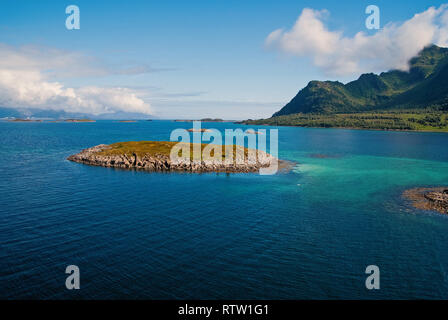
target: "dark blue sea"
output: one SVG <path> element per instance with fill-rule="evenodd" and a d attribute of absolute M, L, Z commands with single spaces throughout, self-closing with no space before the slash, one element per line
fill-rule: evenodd
<path fill-rule="evenodd" d="M 91 123 L 13 123 L 2 121 L 0 129 L 0 299 L 316 299 L 393 299 L 416 298 L 431 299 L 448 298 L 448 215 L 417 210 L 400 196 L 405 189 L 416 187 L 448 185 L 448 134 L 279 127 L 279 157 L 297 163 L 292 171 L 271 176 L 252 174 L 199 174 L 153 173 L 88 166 L 67 161 L 68 156 L 90 146 L 130 140 L 169 140 L 171 131 L 176 128 L 190 128 L 192 124 L 168 121 L 141 121 L 134 123 L 99 121 Z M 67 265 L 78 265 L 81 276 L 81 290 L 67 290 L 65 286 Z M 367 290 L 365 286 L 367 265 L 377 265 L 380 269 L 380 290 Z M 246 127 L 228 123 L 203 123 L 203 127 L 220 129 Z"/>

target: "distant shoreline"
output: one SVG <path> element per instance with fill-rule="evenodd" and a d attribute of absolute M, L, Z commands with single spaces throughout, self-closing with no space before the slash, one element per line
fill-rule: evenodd
<path fill-rule="evenodd" d="M 285 125 L 263 124 L 249 124 L 242 122 L 237 122 L 235 123 L 244 125 L 248 126 L 253 125 L 259 126 L 280 127 L 300 128 L 321 129 L 330 129 L 328 130 L 335 129 L 355 130 L 366 131 L 373 131 L 396 132 L 405 132 L 426 133 L 448 133 L 448 130 L 444 131 L 430 130 L 421 130 L 399 129 L 379 129 L 371 128 L 349 127 L 327 127 L 311 126 L 289 125 Z"/>
<path fill-rule="evenodd" d="M 238 122 L 242 124 L 257 125 L 286 126 L 300 127 L 321 128 L 337 128 L 363 130 L 398 131 L 435 132 L 448 132 L 448 110 L 420 109 L 393 109 L 389 110 L 376 110 L 346 113 L 298 113 L 278 116 L 274 116 L 270 118 L 254 120 L 250 119 Z"/>
<path fill-rule="evenodd" d="M 412 129 L 387 129 L 373 128 L 351 127 L 341 127 L 333 126 L 335 127 L 315 126 L 283 124 L 279 124 L 261 123 L 261 120 L 245 120 L 241 121 L 226 120 L 218 122 L 225 123 L 233 123 L 248 126 L 258 126 L 281 127 L 299 128 L 322 129 L 336 129 L 355 130 L 368 131 L 401 132 L 430 133 L 448 133 L 448 130 Z M 94 123 L 98 121 L 110 121 L 120 123 L 135 123 L 141 121 L 158 121 L 185 122 L 202 121 L 200 120 L 182 120 L 162 119 L 148 120 L 146 119 L 130 120 L 102 119 L 98 120 L 88 119 L 84 120 L 70 119 L 63 119 L 59 120 L 55 119 L 12 119 L 2 118 L 0 121 L 14 123 Z M 211 121 L 215 123 L 219 121 Z M 256 131 L 255 134 L 259 134 Z"/>
<path fill-rule="evenodd" d="M 10 122 L 26 122 L 24 123 L 33 122 L 37 122 L 54 123 L 58 122 L 77 123 L 83 123 L 96 122 L 96 120 L 90 119 L 30 119 L 17 118 L 13 119 L 2 119 L 3 121 Z"/>

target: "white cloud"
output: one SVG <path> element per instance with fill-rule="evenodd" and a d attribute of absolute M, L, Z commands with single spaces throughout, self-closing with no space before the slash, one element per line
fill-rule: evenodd
<path fill-rule="evenodd" d="M 0 45 L 0 106 L 25 109 L 29 108 L 47 110 L 64 111 L 72 113 L 86 113 L 95 115 L 119 112 L 127 112 L 151 114 L 150 105 L 140 98 L 137 91 L 125 88 L 104 88 L 92 86 L 75 88 L 66 87 L 54 78 L 97 76 L 107 75 L 112 73 L 121 74 L 118 72 L 109 70 L 100 64 L 95 64 L 95 59 L 79 54 L 46 48 L 28 47 L 16 48 L 5 45 Z"/>
<path fill-rule="evenodd" d="M 400 24 L 396 23 L 389 23 L 372 35 L 366 33 L 362 31 L 351 37 L 344 36 L 342 31 L 331 31 L 325 26 L 324 21 L 329 12 L 319 11 L 307 8 L 303 10 L 291 30 L 286 31 L 282 29 L 275 30 L 269 34 L 265 41 L 267 47 L 277 49 L 282 52 L 301 57 L 310 57 L 315 65 L 323 69 L 326 73 L 334 75 L 351 75 L 366 72 L 386 71 L 390 69 L 409 70 L 408 61 L 426 46 L 434 43 L 440 46 L 448 46 L 448 5 L 443 5 L 438 8 L 432 7 L 421 13 L 416 14 L 410 19 Z"/>

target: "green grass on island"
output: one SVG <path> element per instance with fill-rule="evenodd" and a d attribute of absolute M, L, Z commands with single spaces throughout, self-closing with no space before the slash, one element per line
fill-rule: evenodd
<path fill-rule="evenodd" d="M 355 113 L 337 113 L 331 114 L 309 113 L 306 114 L 302 113 L 278 116 L 267 119 L 255 120 L 248 120 L 243 122 L 244 124 L 255 125 L 289 126 L 310 127 L 335 128 L 351 128 L 362 129 L 385 130 L 435 131 L 438 132 L 448 132 L 448 112 L 429 110 L 397 110 L 393 111 L 390 110 L 386 111 L 378 111 Z"/>
<path fill-rule="evenodd" d="M 109 148 L 99 152 L 98 155 L 126 155 L 131 156 L 135 154 L 140 157 L 147 155 L 152 156 L 161 155 L 170 156 L 171 149 L 180 142 L 162 141 L 130 141 L 128 142 L 120 142 L 109 145 Z M 225 145 L 219 146 L 221 145 L 206 144 L 202 143 L 201 146 L 201 154 L 203 154 L 203 150 L 208 146 L 207 152 L 205 154 L 209 154 L 212 158 L 214 155 L 214 151 L 213 147 L 222 148 L 222 158 L 225 159 Z M 235 159 L 237 152 L 242 152 L 243 148 L 237 149 L 235 145 L 232 152 Z M 193 143 L 189 143 L 190 147 L 190 158 L 193 159 Z M 244 148 L 244 155 L 246 159 L 250 149 Z M 179 156 L 183 156 L 180 151 L 179 152 Z"/>

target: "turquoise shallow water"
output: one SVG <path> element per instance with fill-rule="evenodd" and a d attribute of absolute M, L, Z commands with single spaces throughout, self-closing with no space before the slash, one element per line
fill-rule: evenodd
<path fill-rule="evenodd" d="M 448 216 L 413 209 L 400 195 L 405 189 L 420 186 L 448 185 L 448 134 L 293 128 L 279 128 L 279 156 L 298 163 L 290 173 L 268 176 L 253 174 L 169 174 L 128 171 L 87 166 L 69 162 L 65 158 L 83 148 L 103 143 L 133 140 L 169 140 L 170 131 L 179 127 L 189 128 L 191 124 L 162 121 L 130 123 L 99 121 L 95 123 L 16 123 L 0 122 L 0 298 L 40 298 L 44 299 L 99 298 L 188 298 L 211 299 L 221 298 L 256 299 L 359 298 L 363 299 L 448 298 Z M 65 290 L 65 267 L 70 264 L 78 265 L 81 271 L 81 291 Z M 366 291 L 364 269 L 371 264 L 379 265 L 381 272 L 381 290 Z M 220 129 L 240 127 L 229 123 L 209 123 L 202 126 Z M 328 158 L 317 158 L 314 154 L 326 154 Z"/>

